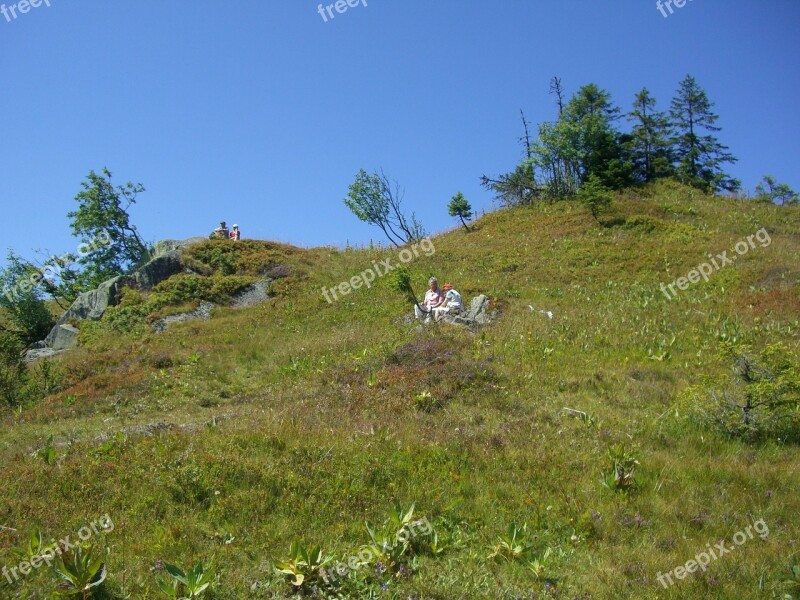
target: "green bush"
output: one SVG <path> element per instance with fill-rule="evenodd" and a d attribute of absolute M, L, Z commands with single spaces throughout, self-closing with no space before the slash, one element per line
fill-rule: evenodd
<path fill-rule="evenodd" d="M 129 332 L 143 325 L 149 316 L 157 312 L 161 317 L 174 311 L 162 310 L 168 307 L 177 307 L 205 300 L 217 304 L 229 304 L 233 295 L 254 282 L 254 278 L 243 276 L 226 276 L 216 275 L 209 277 L 192 274 L 179 274 L 156 285 L 148 296 L 136 290 L 125 289 L 119 304 L 106 310 L 102 322 L 115 330 Z"/>
<path fill-rule="evenodd" d="M 16 336 L 0 331 L 0 402 L 12 408 L 23 404 L 27 400 L 29 380 L 27 368 L 23 356 L 23 350 L 21 342 Z"/>
<path fill-rule="evenodd" d="M 165 306 L 179 304 L 196 300 L 203 300 L 219 304 L 228 304 L 231 300 L 231 296 L 254 282 L 254 278 L 243 276 L 224 276 L 216 275 L 207 277 L 191 274 L 180 274 L 158 284 L 154 289 L 147 303 L 151 310 L 156 310 Z"/>
<path fill-rule="evenodd" d="M 800 443 L 800 360 L 785 344 L 778 343 L 768 346 L 757 356 L 748 346 L 727 346 L 723 352 L 734 364 L 734 379 L 728 382 L 709 386 L 692 386 L 684 392 L 682 402 L 689 417 L 704 427 L 716 430 L 729 437 L 749 442 L 756 442 L 772 439 L 787 443 Z"/>
<path fill-rule="evenodd" d="M 40 360 L 30 369 L 25 361 L 23 344 L 15 335 L 0 331 L 0 404 L 13 408 L 39 400 L 50 394 L 57 392 L 61 387 L 62 374 L 50 360 Z"/>

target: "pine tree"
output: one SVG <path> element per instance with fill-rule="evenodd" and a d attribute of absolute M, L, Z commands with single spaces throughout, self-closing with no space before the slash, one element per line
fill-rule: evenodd
<path fill-rule="evenodd" d="M 668 117 L 665 113 L 656 111 L 656 100 L 646 87 L 636 94 L 632 111 L 627 114 L 628 121 L 634 122 L 632 130 L 628 137 L 627 144 L 634 175 L 637 180 L 647 182 L 659 178 L 672 176 L 674 172 L 672 165 L 674 161 L 671 140 L 672 134 Z"/>
<path fill-rule="evenodd" d="M 738 160 L 728 152 L 728 147 L 721 144 L 712 133 L 702 133 L 720 131 L 721 127 L 715 126 L 719 116 L 712 112 L 713 104 L 691 74 L 680 82 L 676 95 L 672 100 L 670 113 L 673 128 L 676 132 L 675 147 L 678 154 L 677 174 L 678 178 L 688 184 L 711 191 L 727 190 L 736 192 L 740 187 L 741 183 L 724 172 L 721 167 L 724 163 L 734 163 Z"/>
<path fill-rule="evenodd" d="M 453 196 L 448 206 L 448 211 L 450 216 L 459 218 L 466 231 L 469 232 L 470 230 L 466 223 L 465 219 L 470 219 L 472 216 L 472 207 L 460 191 L 457 194 Z"/>
<path fill-rule="evenodd" d="M 619 117 L 620 109 L 613 104 L 609 93 L 592 83 L 582 87 L 567 104 L 555 125 L 540 127 L 540 143 L 536 153 L 537 165 L 545 171 L 552 171 L 556 178 L 557 187 L 574 191 L 576 187 L 588 180 L 591 175 L 595 175 L 606 186 L 615 190 L 632 183 L 631 167 L 626 162 L 619 134 L 613 124 Z"/>
<path fill-rule="evenodd" d="M 578 198 L 581 202 L 590 212 L 599 224 L 599 213 L 605 211 L 611 206 L 613 200 L 611 192 L 607 187 L 603 185 L 600 179 L 597 175 L 592 174 L 581 187 L 578 193 Z"/>
<path fill-rule="evenodd" d="M 793 205 L 800 202 L 800 195 L 791 188 L 785 183 L 778 183 L 774 176 L 767 175 L 763 177 L 762 181 L 755 187 L 756 198 L 759 200 L 780 205 Z"/>

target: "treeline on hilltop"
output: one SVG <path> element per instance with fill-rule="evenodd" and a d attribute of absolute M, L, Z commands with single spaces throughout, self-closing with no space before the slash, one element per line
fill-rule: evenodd
<path fill-rule="evenodd" d="M 558 113 L 555 122 L 542 122 L 533 137 L 528 122 L 522 112 L 524 135 L 520 138 L 526 155 L 513 171 L 494 177 L 482 176 L 482 182 L 504 205 L 512 206 L 528 204 L 539 199 L 565 198 L 577 195 L 582 187 L 591 182 L 593 186 L 616 190 L 662 178 L 673 178 L 708 192 L 737 192 L 742 183 L 724 171 L 723 166 L 738 161 L 714 134 L 722 130 L 717 124 L 719 116 L 712 111 L 714 105 L 692 75 L 687 75 L 679 84 L 668 111 L 659 110 L 656 99 L 646 87 L 637 93 L 629 112 L 625 113 L 613 103 L 609 92 L 592 83 L 583 86 L 567 102 L 560 77 L 551 79 L 550 90 L 555 97 Z M 758 197 L 783 204 L 797 202 L 797 195 L 784 184 L 778 184 L 773 177 L 766 177 L 756 190 Z M 622 131 L 620 124 L 624 121 L 630 124 L 629 131 Z"/>
<path fill-rule="evenodd" d="M 739 191 L 742 183 L 723 170 L 723 166 L 738 161 L 716 137 L 718 116 L 712 111 L 714 105 L 692 75 L 687 75 L 680 83 L 667 111 L 659 111 L 655 98 L 646 87 L 636 94 L 630 111 L 625 113 L 613 103 L 609 92 L 592 83 L 583 86 L 567 102 L 560 77 L 550 81 L 550 91 L 556 99 L 557 120 L 539 124 L 534 137 L 522 110 L 524 157 L 514 170 L 495 177 L 481 176 L 481 183 L 505 206 L 522 206 L 541 200 L 578 198 L 595 218 L 612 204 L 612 191 L 647 183 L 662 178 L 671 178 L 709 193 Z M 413 212 L 408 216 L 402 208 L 403 192 L 399 184 L 391 182 L 383 171 L 370 174 L 361 168 L 343 201 L 359 220 L 378 227 L 392 244 L 399 246 L 422 238 L 426 231 Z M 766 176 L 756 187 L 755 200 L 785 205 L 798 203 L 798 194 L 771 176 Z M 459 219 L 466 232 L 470 231 L 467 223 L 475 214 L 468 200 L 459 191 L 449 200 L 448 215 Z M 630 124 L 628 132 L 620 129 L 622 120 Z"/>

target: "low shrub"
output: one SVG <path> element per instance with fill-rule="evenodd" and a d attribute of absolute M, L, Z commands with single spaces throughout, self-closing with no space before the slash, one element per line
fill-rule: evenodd
<path fill-rule="evenodd" d="M 734 363 L 734 376 L 730 381 L 690 387 L 684 392 L 681 402 L 687 415 L 702 427 L 715 430 L 729 437 L 752 443 L 772 439 L 787 443 L 800 443 L 800 363 L 797 356 L 784 344 L 779 343 L 767 346 L 762 352 L 756 354 L 747 346 L 726 346 L 722 352 Z"/>

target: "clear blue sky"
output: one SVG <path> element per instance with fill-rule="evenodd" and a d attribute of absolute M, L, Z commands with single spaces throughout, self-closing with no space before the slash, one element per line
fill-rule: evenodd
<path fill-rule="evenodd" d="M 800 122 L 798 73 L 800 6 L 799 0 L 692 0 L 665 19 L 652 0 L 370 0 L 324 23 L 313 0 L 164 1 L 142 0 L 52 0 L 9 21 L 0 14 L 0 120 L 0 198 L 3 222 L 0 252 L 10 247 L 30 258 L 37 247 L 60 253 L 76 249 L 65 218 L 88 170 L 109 167 L 118 183 L 134 180 L 147 187 L 132 214 L 146 240 L 206 235 L 222 219 L 240 224 L 245 236 L 286 241 L 303 245 L 361 243 L 381 236 L 351 215 L 341 201 L 359 168 L 382 169 L 406 188 L 406 203 L 432 232 L 456 226 L 445 210 L 450 196 L 461 190 L 477 209 L 492 209 L 492 198 L 479 185 L 479 176 L 512 169 L 521 156 L 519 108 L 535 123 L 555 117 L 547 82 L 558 74 L 569 93 L 592 81 L 609 90 L 617 104 L 629 110 L 635 92 L 647 85 L 665 109 L 680 79 L 691 72 L 715 103 L 723 130 L 719 137 L 741 161 L 729 170 L 751 190 L 765 173 L 800 188 Z"/>

